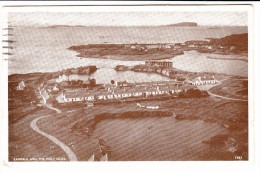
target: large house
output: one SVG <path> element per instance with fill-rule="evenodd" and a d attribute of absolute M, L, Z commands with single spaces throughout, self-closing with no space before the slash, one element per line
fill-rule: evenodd
<path fill-rule="evenodd" d="M 197 77 L 195 78 L 191 81 L 192 85 L 197 86 L 201 85 L 216 84 L 217 82 L 214 76 L 209 77 L 208 75 L 207 77 L 205 76 L 203 77 Z"/>

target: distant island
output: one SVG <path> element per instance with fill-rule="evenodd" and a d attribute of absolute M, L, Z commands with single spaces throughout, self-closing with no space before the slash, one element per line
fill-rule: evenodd
<path fill-rule="evenodd" d="M 161 26 L 166 26 L 181 27 L 196 27 L 199 25 L 195 22 L 181 22 L 179 23 L 164 25 Z M 51 28 L 66 27 L 88 27 L 90 26 L 78 25 L 52 25 L 48 26 L 44 26 L 43 28 Z M 101 27 L 103 26 L 99 26 L 97 27 Z M 106 27 L 108 26 L 104 26 L 102 27 Z M 112 27 L 114 26 L 109 26 Z"/>
<path fill-rule="evenodd" d="M 75 45 L 68 48 L 70 50 L 77 51 L 79 54 L 76 56 L 86 58 L 90 57 L 95 58 L 111 59 L 120 60 L 131 60 L 129 61 L 146 60 L 167 59 L 174 57 L 174 56 L 183 54 L 183 51 L 174 50 L 174 44 L 140 44 L 134 43 L 132 44 L 95 44 L 79 45 Z"/>
<path fill-rule="evenodd" d="M 167 25 L 166 26 L 182 27 L 196 27 L 199 25 L 195 22 L 183 22 L 179 23 Z"/>
<path fill-rule="evenodd" d="M 85 27 L 87 26 L 79 25 L 52 25 L 48 26 L 43 26 L 38 28 L 54 28 L 67 27 Z"/>

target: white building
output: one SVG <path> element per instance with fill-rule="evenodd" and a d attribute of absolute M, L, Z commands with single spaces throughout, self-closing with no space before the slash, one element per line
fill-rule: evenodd
<path fill-rule="evenodd" d="M 74 102 L 89 101 L 93 101 L 95 98 L 95 94 L 93 92 L 85 91 L 67 91 L 63 92 L 62 98 L 64 101 L 65 102 Z"/>
<path fill-rule="evenodd" d="M 59 78 L 57 79 L 56 80 L 57 83 L 62 83 L 60 82 L 68 81 L 69 80 L 68 75 L 67 77 L 64 73 L 63 75 L 59 75 Z"/>
<path fill-rule="evenodd" d="M 215 78 L 213 77 L 215 76 L 209 77 L 204 77 L 206 76 L 202 77 L 197 77 L 192 80 L 192 85 L 197 86 L 201 85 L 216 84 L 217 82 Z"/>
<path fill-rule="evenodd" d="M 24 90 L 25 86 L 25 85 L 24 81 L 21 81 L 16 88 L 18 90 Z"/>

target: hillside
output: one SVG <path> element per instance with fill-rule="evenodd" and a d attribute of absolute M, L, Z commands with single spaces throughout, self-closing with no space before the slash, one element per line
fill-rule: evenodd
<path fill-rule="evenodd" d="M 210 40 L 210 44 L 215 45 L 215 46 L 220 45 L 224 47 L 228 47 L 232 49 L 233 49 L 234 52 L 247 52 L 248 50 L 248 33 L 243 33 L 245 34 L 235 34 L 231 35 L 221 38 L 217 39 L 215 38 L 211 38 Z"/>

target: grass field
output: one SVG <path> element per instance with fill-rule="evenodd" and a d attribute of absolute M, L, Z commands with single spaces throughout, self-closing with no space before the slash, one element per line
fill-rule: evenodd
<path fill-rule="evenodd" d="M 37 112 L 33 114 L 29 114 L 10 126 L 10 133 L 9 143 L 10 159 L 17 156 L 37 156 L 45 157 L 49 156 L 62 157 L 66 157 L 62 151 L 54 144 L 47 139 L 41 136 L 30 129 L 29 125 L 32 120 L 39 116 L 51 114 L 52 116 L 38 121 L 38 127 L 47 133 L 52 135 L 62 141 L 72 149 L 76 154 L 79 160 L 87 160 L 94 153 L 99 158 L 99 151 L 96 137 L 104 138 L 111 147 L 112 153 L 110 160 L 212 160 L 234 160 L 234 155 L 242 155 L 245 161 L 247 158 L 247 124 L 248 108 L 246 103 L 224 100 L 217 98 L 206 97 L 208 98 L 180 99 L 162 101 L 144 102 L 145 105 L 158 105 L 160 113 L 159 117 L 157 110 L 151 110 L 140 108 L 134 103 L 111 104 L 107 105 L 99 105 L 90 108 L 79 106 L 62 108 L 63 114 L 57 114 L 53 111 L 46 109 Z M 226 135 L 225 141 L 216 148 L 212 143 L 215 135 Z M 184 120 L 175 120 L 174 115 L 178 114 L 184 115 Z M 227 151 L 233 147 L 237 144 L 235 152 Z M 190 121 L 190 117 L 195 115 L 199 118 Z M 99 120 L 94 118 L 98 116 L 105 116 Z M 126 141 L 130 142 L 132 138 L 132 145 L 127 145 Z M 92 133 L 86 133 L 92 128 Z M 231 145 L 229 141 L 236 141 Z M 202 142 L 208 141 L 207 145 Z M 176 140 L 183 143 L 176 143 Z M 135 114 L 139 117 L 134 118 Z M 142 154 L 135 152 L 140 151 Z M 168 142 L 172 140 L 172 144 Z M 168 150 L 172 152 L 164 152 Z M 163 156 L 159 153 L 164 153 Z M 150 126 L 152 130 L 149 131 Z M 184 152 L 186 150 L 191 152 Z M 93 129 L 93 123 L 95 124 Z"/>
<path fill-rule="evenodd" d="M 221 85 L 219 85 L 210 89 L 210 90 L 212 93 L 228 97 L 242 99 L 248 99 L 248 79 L 246 78 L 238 79 L 240 78 L 235 78 L 229 77 L 231 78 L 228 78 L 223 81 L 222 81 Z"/>

